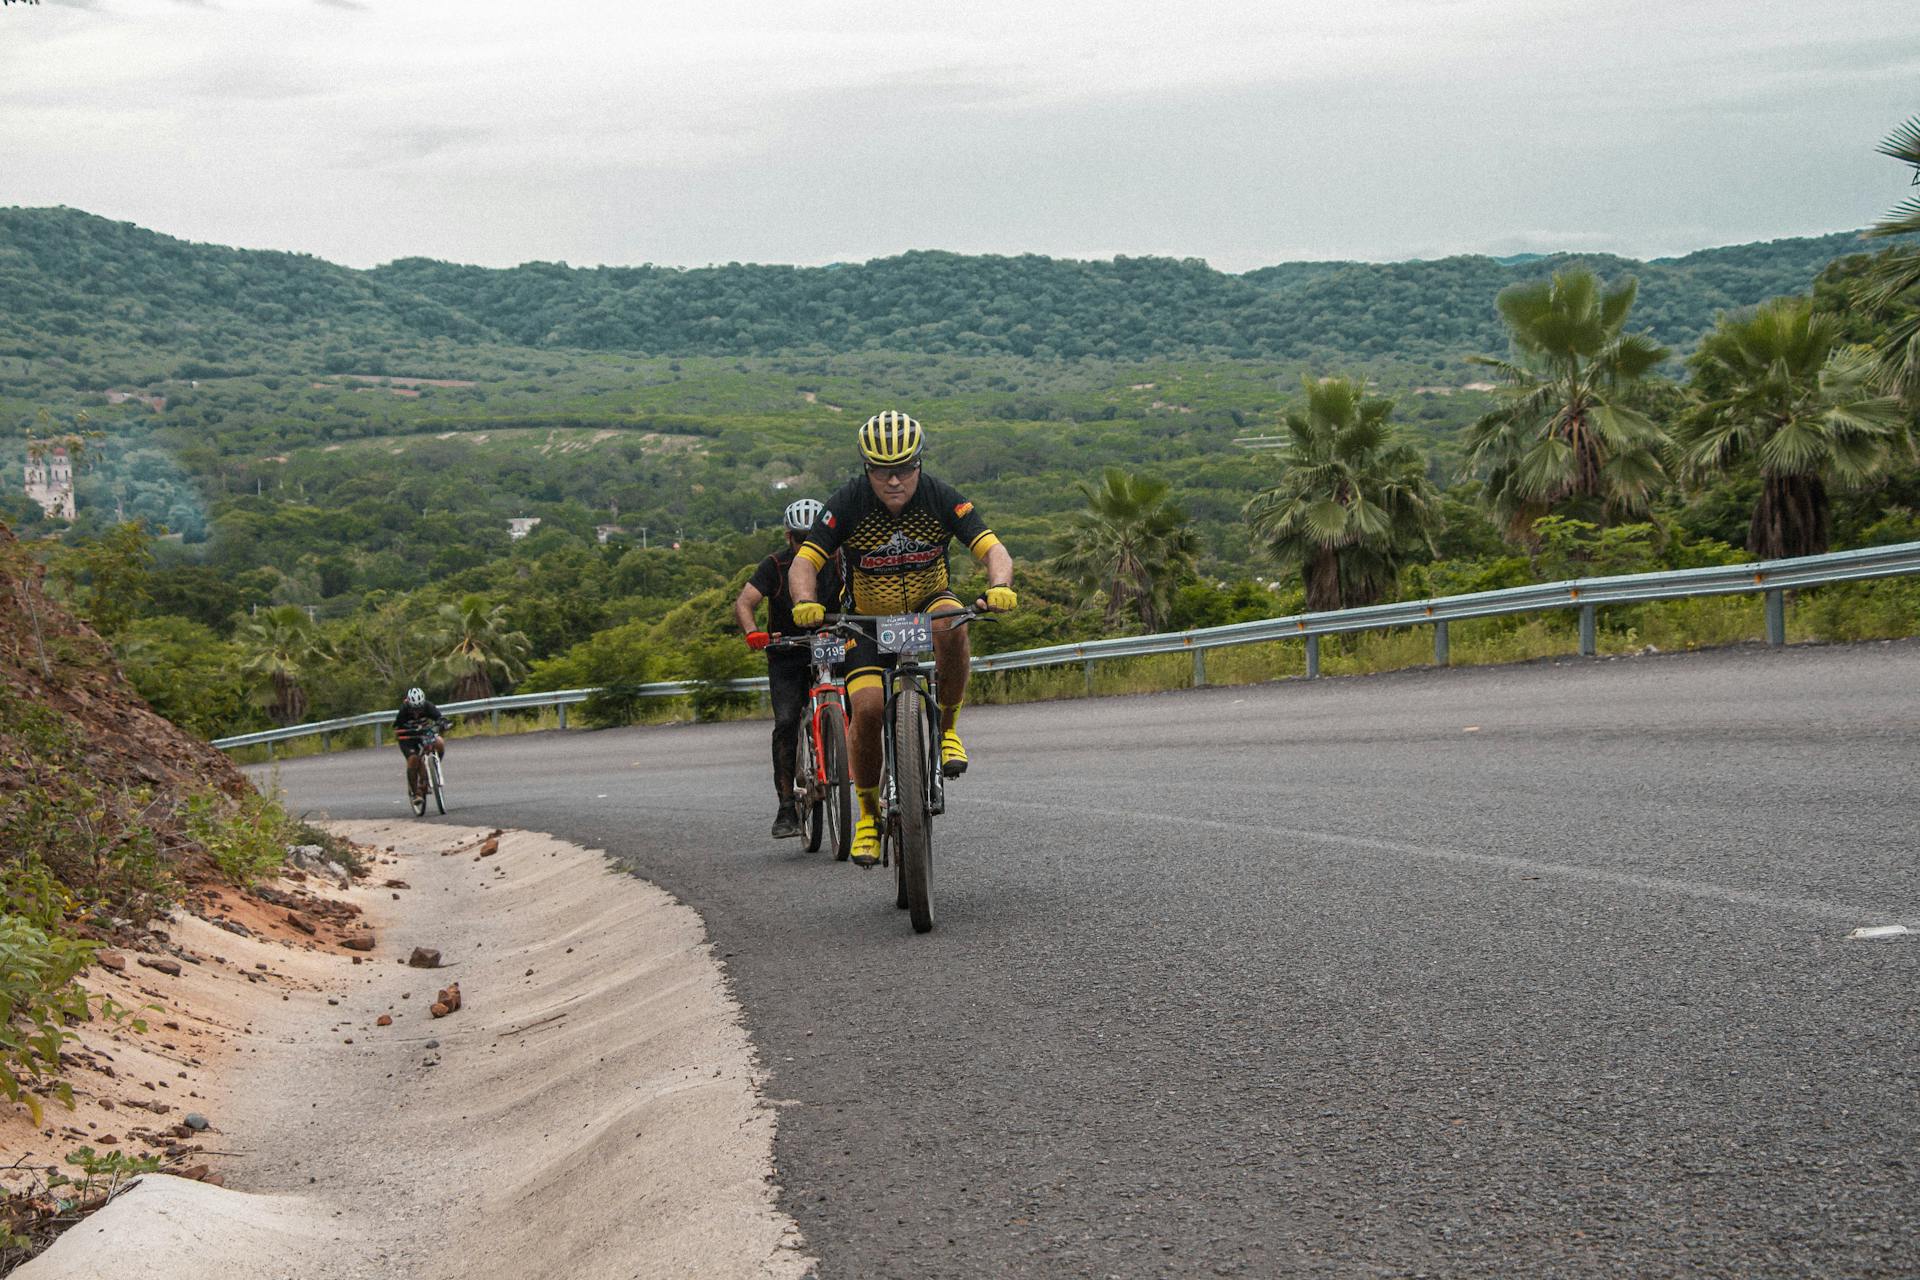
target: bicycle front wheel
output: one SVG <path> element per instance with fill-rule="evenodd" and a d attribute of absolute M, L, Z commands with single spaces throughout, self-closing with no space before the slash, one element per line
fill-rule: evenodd
<path fill-rule="evenodd" d="M 924 933 L 933 928 L 932 899 L 933 858 L 928 783 L 928 714 L 924 692 L 911 684 L 900 691 L 895 700 L 894 736 L 896 781 L 899 876 L 914 931 Z"/>
<path fill-rule="evenodd" d="M 822 762 L 826 788 L 826 797 L 822 806 L 832 838 L 835 859 L 842 861 L 849 859 L 854 821 L 852 787 L 849 768 L 847 736 L 844 712 L 835 704 L 823 711 L 821 719 Z"/>
<path fill-rule="evenodd" d="M 427 762 L 427 772 L 435 804 L 439 814 L 443 815 L 447 812 L 443 786 L 443 776 L 441 763 L 437 755 L 429 755 Z M 424 813 L 424 796 L 421 806 Z"/>
<path fill-rule="evenodd" d="M 823 792 L 818 780 L 819 773 L 814 746 L 812 725 L 810 721 L 800 727 L 798 748 L 796 754 L 795 788 L 796 803 L 801 807 L 804 847 L 807 852 L 818 852 L 825 834 L 825 818 Z"/>

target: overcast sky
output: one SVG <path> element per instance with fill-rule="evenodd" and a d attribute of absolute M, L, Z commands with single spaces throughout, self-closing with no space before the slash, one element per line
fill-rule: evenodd
<path fill-rule="evenodd" d="M 856 261 L 918 248 L 1105 258 L 1116 253 L 1203 257 L 1227 271 L 1301 258 L 1393 258 L 1587 248 L 1643 256 L 1863 226 L 1904 197 L 1907 174 L 1872 147 L 1920 106 L 1920 24 L 1914 0 L 969 0 L 845 3 L 799 0 L 48 0 L 0 8 L 0 205 L 68 205 L 194 240 L 308 252 L 357 267 L 415 254 L 499 266 L 535 259 L 591 264 Z"/>

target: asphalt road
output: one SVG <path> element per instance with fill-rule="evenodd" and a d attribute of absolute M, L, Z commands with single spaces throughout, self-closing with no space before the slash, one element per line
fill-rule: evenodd
<path fill-rule="evenodd" d="M 1914 787 L 1920 646 L 1904 643 L 1429 672 L 968 711 L 963 723 L 975 763 L 937 824 L 936 931 L 917 937 L 892 903 L 891 872 L 862 870 L 766 837 L 772 814 L 765 723 L 624 730 L 456 742 L 448 756 L 454 821 L 533 828 L 604 848 L 700 910 L 729 971 L 783 1112 L 777 1153 L 786 1202 L 830 1277 L 1266 1275 L 1605 1276 L 1915 1275 L 1920 1268 L 1920 938 L 1849 942 L 1855 926 L 1920 922 Z M 296 761 L 280 773 L 292 803 L 348 818 L 401 813 L 401 757 L 391 749 Z"/>

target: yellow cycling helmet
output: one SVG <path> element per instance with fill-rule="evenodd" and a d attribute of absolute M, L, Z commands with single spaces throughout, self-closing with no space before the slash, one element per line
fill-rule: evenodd
<path fill-rule="evenodd" d="M 923 442 L 923 433 L 920 423 L 903 412 L 888 410 L 869 418 L 859 431 L 859 450 L 864 460 L 871 465 L 897 465 L 913 461 L 920 454 Z"/>

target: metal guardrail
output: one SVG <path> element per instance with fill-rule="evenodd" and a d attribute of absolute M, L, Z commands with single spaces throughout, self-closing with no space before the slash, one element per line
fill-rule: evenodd
<path fill-rule="evenodd" d="M 373 727 L 376 746 L 381 743 L 383 730 L 392 724 L 398 708 L 215 739 L 211 745 L 225 749 L 271 744 L 296 738 L 318 735 L 325 741 L 333 734 L 358 728 Z M 577 689 L 509 695 L 495 698 L 440 704 L 438 709 L 447 716 L 490 715 L 497 725 L 500 712 L 555 707 L 559 710 L 559 728 L 567 728 L 567 707 L 586 701 L 598 688 Z M 692 682 L 654 682 L 639 686 L 643 696 L 654 697 L 686 696 L 694 692 Z M 727 687 L 737 692 L 764 692 L 769 684 L 765 677 L 730 681 Z"/>
<path fill-rule="evenodd" d="M 1785 644 L 1785 591 L 1842 582 L 1920 573 L 1920 541 L 1807 557 L 1705 568 L 1565 581 L 1352 609 L 1305 614 L 1177 632 L 1097 640 L 973 657 L 972 671 L 989 673 L 1058 665 L 1085 664 L 1090 687 L 1093 661 L 1181 652 L 1193 653 L 1195 686 L 1206 684 L 1204 654 L 1210 648 L 1293 639 L 1305 640 L 1308 678 L 1319 676 L 1319 636 L 1424 625 L 1433 625 L 1435 664 L 1447 665 L 1449 621 L 1571 608 L 1579 610 L 1579 652 L 1584 656 L 1595 655 L 1599 607 L 1724 594 L 1763 593 L 1768 644 Z M 376 740 L 395 712 L 383 711 L 214 740 L 223 749 L 272 743 L 318 734 L 325 740 L 336 732 L 373 725 Z M 586 700 L 596 689 L 575 689 L 446 704 L 439 709 L 450 715 L 491 713 L 554 706 L 560 709 L 560 728 L 566 728 L 566 707 Z M 644 697 L 686 696 L 694 687 L 686 682 L 657 682 L 640 686 Z M 766 691 L 766 678 L 729 681 L 729 688 L 740 693 Z"/>

